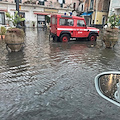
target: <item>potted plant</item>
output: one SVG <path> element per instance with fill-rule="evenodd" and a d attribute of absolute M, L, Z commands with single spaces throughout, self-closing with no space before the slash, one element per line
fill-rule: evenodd
<path fill-rule="evenodd" d="M 108 18 L 108 24 L 111 26 L 107 28 L 104 30 L 103 37 L 103 39 L 102 39 L 105 44 L 106 48 L 113 48 L 117 42 L 118 40 L 118 28 L 115 27 L 118 26 L 119 26 L 119 18 L 120 20 L 119 16 L 118 16 L 114 14 Z"/>
<path fill-rule="evenodd" d="M 34 28 L 35 26 L 35 21 L 32 21 L 32 24 Z"/>
<path fill-rule="evenodd" d="M 21 18 L 18 14 L 18 11 L 17 13 L 16 11 L 14 16 L 10 15 L 10 13 L 6 13 L 6 17 L 10 18 L 9 19 L 9 22 L 10 20 L 13 24 L 15 26 L 8 29 L 7 30 L 5 41 L 7 48 L 10 48 L 12 52 L 13 51 L 16 51 L 14 52 L 20 51 L 23 46 L 24 40 L 24 32 L 21 28 L 20 30 L 20 25 L 19 24 L 20 22 L 25 20 L 25 18 Z"/>
<path fill-rule="evenodd" d="M 4 39 L 5 39 L 6 29 L 4 26 L 1 26 L 1 38 Z"/>

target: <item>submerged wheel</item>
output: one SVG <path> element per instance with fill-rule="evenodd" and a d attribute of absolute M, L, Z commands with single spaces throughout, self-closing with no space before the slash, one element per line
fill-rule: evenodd
<path fill-rule="evenodd" d="M 70 36 L 67 34 L 63 34 L 62 36 L 61 34 L 60 41 L 63 42 L 68 42 L 70 40 Z"/>
<path fill-rule="evenodd" d="M 56 42 L 57 40 L 57 36 L 53 36 L 53 42 Z"/>
<path fill-rule="evenodd" d="M 90 40 L 88 41 L 96 41 L 97 37 L 96 34 L 91 34 L 88 39 Z"/>
<path fill-rule="evenodd" d="M 59 37 L 55 36 L 53 36 L 53 42 L 60 42 L 59 39 Z"/>

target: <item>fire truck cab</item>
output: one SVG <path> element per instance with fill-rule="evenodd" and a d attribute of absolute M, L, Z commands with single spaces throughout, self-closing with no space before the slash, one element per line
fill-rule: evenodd
<path fill-rule="evenodd" d="M 70 16 L 55 14 L 57 15 L 51 15 L 50 31 L 50 35 L 53 39 L 54 40 L 56 41 L 67 42 L 71 39 L 69 38 L 88 38 L 88 40 L 93 41 L 95 41 L 96 40 L 98 35 L 99 35 L 99 29 L 92 27 L 87 27 L 86 24 L 85 19 L 81 17 L 74 16 Z"/>

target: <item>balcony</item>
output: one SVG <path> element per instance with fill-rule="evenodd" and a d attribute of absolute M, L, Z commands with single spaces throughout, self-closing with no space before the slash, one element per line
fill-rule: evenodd
<path fill-rule="evenodd" d="M 23 0 L 23 2 L 21 3 L 26 4 L 36 4 L 36 0 Z"/>

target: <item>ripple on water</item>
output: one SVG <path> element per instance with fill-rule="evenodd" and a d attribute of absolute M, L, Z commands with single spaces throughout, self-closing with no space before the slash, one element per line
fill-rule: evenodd
<path fill-rule="evenodd" d="M 23 51 L 16 53 L 8 53 L 4 50 L 5 46 L 0 46 L 0 53 L 1 51 L 0 57 L 5 61 L 0 61 L 0 107 L 0 120 L 17 118 L 17 120 L 22 119 L 19 117 L 24 117 L 28 120 L 32 119 L 36 119 L 40 117 L 44 119 L 51 118 L 56 114 L 59 118 L 65 116 L 66 113 L 68 116 L 72 115 L 79 119 L 79 112 L 74 112 L 78 108 L 85 108 L 80 110 L 85 114 L 82 116 L 89 116 L 92 114 L 97 114 L 96 109 L 89 110 L 91 102 L 95 108 L 97 104 L 96 101 L 97 99 L 100 104 L 100 100 L 96 98 L 93 83 L 94 85 L 94 76 L 101 72 L 108 70 L 112 70 L 119 69 L 119 63 L 120 57 L 119 53 L 120 51 L 118 47 L 113 50 L 105 49 L 104 47 L 100 48 L 92 47 L 87 47 L 91 44 L 87 41 L 73 41 L 64 44 L 59 42 L 55 42 L 49 41 L 48 37 L 48 33 L 44 31 L 35 29 L 27 29 L 26 32 L 25 43 L 25 47 Z M 30 114 L 28 113 L 32 113 L 32 117 L 30 118 Z M 101 109 L 107 109 L 106 107 Z"/>

